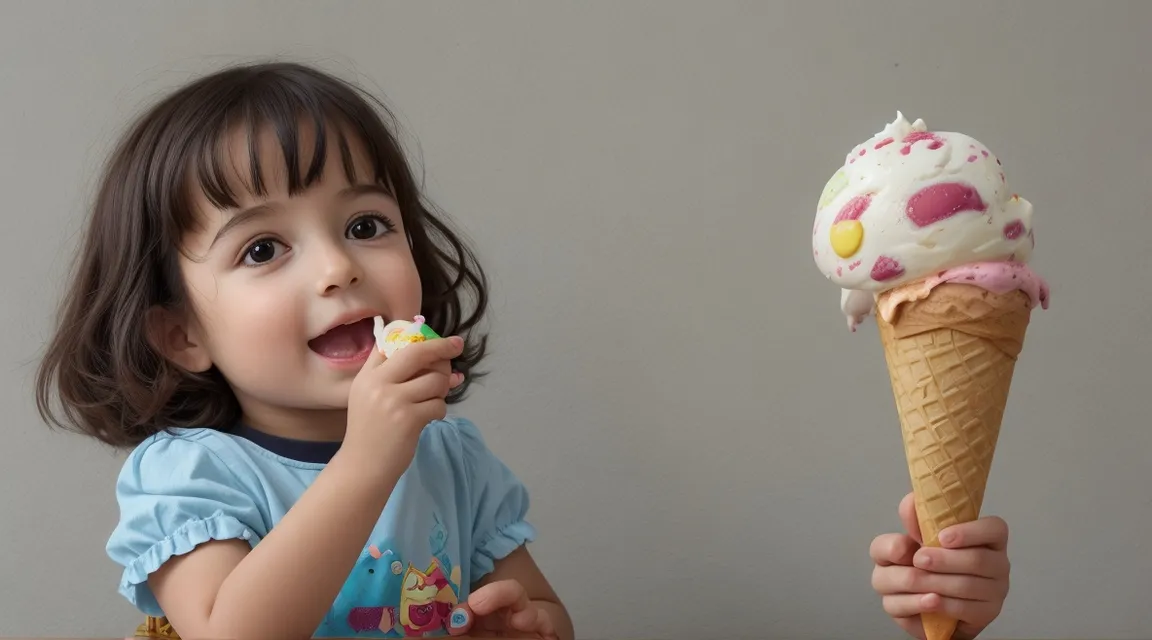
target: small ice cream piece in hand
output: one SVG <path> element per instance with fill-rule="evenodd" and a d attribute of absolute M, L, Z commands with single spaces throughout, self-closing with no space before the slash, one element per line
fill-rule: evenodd
<path fill-rule="evenodd" d="M 382 317 L 376 316 L 374 320 L 374 333 L 377 347 L 387 358 L 391 358 L 396 352 L 413 343 L 439 338 L 441 337 L 426 324 L 424 316 L 416 315 L 413 322 L 402 320 L 395 320 L 385 325 Z"/>

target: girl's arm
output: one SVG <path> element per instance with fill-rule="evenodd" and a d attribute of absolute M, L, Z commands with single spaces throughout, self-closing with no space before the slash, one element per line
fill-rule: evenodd
<path fill-rule="evenodd" d="M 445 394 L 460 381 L 451 373 L 450 360 L 461 353 L 463 342 L 459 337 L 415 343 L 386 361 L 382 353 L 374 349 L 353 383 L 349 398 L 348 427 L 342 447 L 278 524 L 249 552 L 238 542 L 202 545 L 184 556 L 170 559 L 148 579 L 150 588 L 178 634 L 186 638 L 311 638 L 346 581 L 396 485 L 412 461 L 420 434 L 428 422 L 445 417 Z"/>
<path fill-rule="evenodd" d="M 201 545 L 184 556 L 173 557 L 149 577 L 149 585 L 175 630 L 184 638 L 265 638 L 274 639 L 311 638 L 347 578 L 406 466 L 358 459 L 353 450 L 341 449 L 285 516 L 254 549 L 242 540 L 215 541 Z"/>

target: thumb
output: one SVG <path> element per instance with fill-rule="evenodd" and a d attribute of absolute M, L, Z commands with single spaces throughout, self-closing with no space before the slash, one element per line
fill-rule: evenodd
<path fill-rule="evenodd" d="M 910 492 L 901 500 L 898 509 L 899 516 L 903 525 L 909 536 L 915 540 L 919 544 L 923 545 L 923 541 L 917 516 L 915 505 L 914 493 Z"/>

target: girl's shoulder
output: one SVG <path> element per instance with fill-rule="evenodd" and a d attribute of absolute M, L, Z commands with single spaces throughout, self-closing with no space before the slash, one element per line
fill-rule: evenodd
<path fill-rule="evenodd" d="M 173 466 L 185 466 L 193 464 L 203 469 L 217 467 L 223 470 L 229 469 L 234 470 L 251 461 L 251 453 L 244 445 L 243 439 L 223 431 L 210 428 L 170 428 L 158 432 L 145 439 L 130 452 L 124 466 L 125 471 L 133 470 L 140 471 L 156 468 L 163 469 Z"/>
<path fill-rule="evenodd" d="M 474 478 L 491 472 L 493 466 L 503 466 L 502 460 L 489 447 L 479 427 L 468 418 L 458 415 L 449 415 L 443 419 L 434 421 L 426 426 L 422 434 L 416 456 L 417 465 L 443 466 L 449 465 L 462 475 Z"/>

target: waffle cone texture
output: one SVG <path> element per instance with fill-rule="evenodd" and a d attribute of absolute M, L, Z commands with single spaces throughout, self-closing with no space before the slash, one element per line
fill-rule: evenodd
<path fill-rule="evenodd" d="M 1028 295 L 1020 291 L 997 294 L 972 285 L 948 283 L 935 286 L 925 299 L 900 303 L 890 322 L 876 315 L 898 413 L 920 529 L 924 546 L 940 546 L 938 535 L 946 527 L 975 520 L 979 517 L 1018 354 L 1022 348 L 1032 308 Z M 939 614 L 927 613 L 922 616 L 928 640 L 949 640 L 958 621 Z"/>

